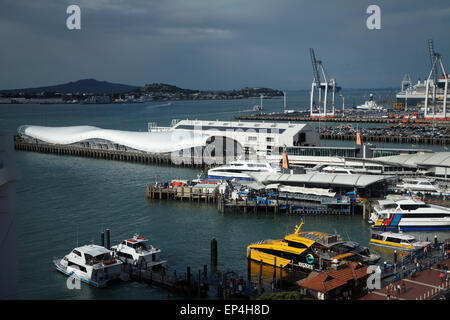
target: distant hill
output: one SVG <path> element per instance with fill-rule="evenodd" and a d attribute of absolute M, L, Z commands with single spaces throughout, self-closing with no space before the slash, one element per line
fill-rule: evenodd
<path fill-rule="evenodd" d="M 42 92 L 77 93 L 91 93 L 98 94 L 121 93 L 127 92 L 138 89 L 140 87 L 121 84 L 113 83 L 105 81 L 99 81 L 95 79 L 83 79 L 76 81 L 58 85 L 41 87 L 20 89 L 5 90 L 1 90 L 0 93 L 7 93 L 12 94 L 22 92 L 26 94 L 40 93 Z"/>
<path fill-rule="evenodd" d="M 268 96 L 282 96 L 283 92 L 279 90 L 276 90 L 268 88 L 252 88 L 246 87 L 242 89 L 236 90 L 196 90 L 180 88 L 176 86 L 168 84 L 160 83 L 154 83 L 150 84 L 147 84 L 134 91 L 137 93 L 142 93 L 151 94 L 155 96 L 164 95 L 177 95 L 190 96 L 201 95 L 203 96 L 208 95 L 212 95 L 232 97 L 251 97 L 263 95 Z"/>
<path fill-rule="evenodd" d="M 139 88 L 139 91 L 143 93 L 153 94 L 158 93 L 164 94 L 168 94 L 172 93 L 173 94 L 178 93 L 189 94 L 198 93 L 201 91 L 197 90 L 185 89 L 177 87 L 178 86 L 168 84 L 160 83 L 154 83 L 150 84 L 147 84 L 142 87 Z"/>

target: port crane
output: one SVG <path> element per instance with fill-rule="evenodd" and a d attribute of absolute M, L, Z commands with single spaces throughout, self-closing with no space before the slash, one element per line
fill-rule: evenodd
<path fill-rule="evenodd" d="M 431 65 L 431 69 L 428 77 L 426 81 L 425 97 L 424 118 L 430 120 L 450 120 L 450 118 L 447 114 L 447 104 L 448 86 L 449 80 L 443 64 L 442 59 L 440 54 L 434 51 L 433 40 L 429 39 L 428 43 Z M 438 113 L 438 105 L 437 100 L 442 100 L 442 112 Z M 437 91 L 443 91 L 442 99 L 437 99 Z M 431 93 L 431 104 L 432 106 L 430 115 L 429 105 L 430 95 Z M 438 78 L 438 66 L 443 75 Z"/>
<path fill-rule="evenodd" d="M 325 69 L 321 60 L 317 60 L 315 54 L 314 49 L 310 48 L 310 53 L 313 70 L 314 77 L 311 88 L 310 103 L 310 117 L 322 117 L 326 118 L 335 116 L 335 97 L 337 92 L 339 92 L 341 88 L 337 86 L 336 79 L 334 78 L 328 78 Z M 331 93 L 331 112 L 328 112 L 328 97 Z M 316 91 L 319 99 L 315 100 L 316 96 Z M 320 78 L 322 74 L 323 79 Z"/>

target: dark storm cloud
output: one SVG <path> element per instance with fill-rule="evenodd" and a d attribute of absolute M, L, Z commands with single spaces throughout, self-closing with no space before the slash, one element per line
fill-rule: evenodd
<path fill-rule="evenodd" d="M 397 86 L 405 73 L 409 72 L 413 79 L 426 76 L 428 72 L 427 39 L 434 38 L 436 48 L 443 56 L 445 62 L 450 55 L 450 47 L 447 34 L 450 22 L 450 4 L 446 1 L 365 1 L 231 0 L 225 1 L 213 0 L 128 0 L 73 0 L 68 1 L 46 0 L 23 1 L 5 0 L 1 3 L 0 20 L 0 39 L 2 46 L 0 57 L 0 88 L 32 87 L 89 78 L 139 85 L 152 82 L 167 82 L 189 88 L 208 89 L 214 88 L 227 89 L 249 86 L 265 86 L 283 89 L 309 88 L 312 77 L 309 48 L 315 48 L 317 56 L 324 61 L 325 69 L 344 87 L 376 87 Z M 74 3 L 81 7 L 81 30 L 69 31 L 66 27 L 66 7 Z M 366 9 L 371 3 L 381 6 L 381 30 L 367 30 L 366 25 Z"/>

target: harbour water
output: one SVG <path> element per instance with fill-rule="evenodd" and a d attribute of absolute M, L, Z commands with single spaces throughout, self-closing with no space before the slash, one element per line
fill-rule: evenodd
<path fill-rule="evenodd" d="M 17 184 L 16 210 L 20 271 L 20 299 L 167 299 L 167 291 L 136 282 L 114 284 L 106 289 L 98 289 L 82 285 L 81 290 L 68 290 L 65 277 L 57 272 L 52 263 L 53 258 L 65 255 L 75 246 L 100 241 L 100 233 L 107 228 L 111 229 L 111 241 L 114 245 L 137 232 L 150 239 L 152 244 L 160 247 L 171 268 L 182 274 L 188 264 L 194 272 L 210 262 L 210 241 L 213 236 L 218 240 L 219 262 L 218 269 L 230 269 L 246 275 L 246 246 L 253 242 L 270 238 L 279 238 L 293 231 L 300 220 L 300 216 L 246 213 L 232 213 L 220 214 L 212 204 L 147 200 L 145 196 L 146 184 L 157 181 L 165 181 L 178 178 L 193 179 L 200 172 L 192 169 L 25 152 L 15 152 L 15 159 L 21 171 L 21 179 Z M 259 103 L 259 99 L 225 101 L 177 101 L 170 104 L 162 103 L 100 105 L 0 105 L 0 128 L 15 132 L 19 125 L 28 124 L 53 126 L 90 125 L 113 129 L 143 131 L 147 130 L 147 122 L 155 121 L 160 125 L 170 125 L 171 119 L 206 119 L 231 120 L 233 115 L 253 112 L 252 106 Z M 305 217 L 304 230 L 318 230 L 332 233 L 336 231 L 344 237 L 368 246 L 370 229 L 366 220 L 358 216 L 325 216 Z M 308 92 L 288 92 L 288 109 L 297 109 L 308 104 Z M 264 100 L 265 112 L 282 111 L 283 98 Z M 352 95 L 356 103 L 362 103 L 369 93 L 358 91 L 346 93 L 346 104 L 351 102 Z M 422 239 L 428 237 L 431 241 L 436 234 L 440 240 L 450 237 L 450 232 L 412 233 Z M 443 151 L 442 147 L 422 145 L 414 147 Z M 412 145 L 389 145 L 384 147 L 412 148 Z M 389 253 L 383 252 L 383 259 L 392 259 Z M 333 141 L 327 141 L 327 146 L 333 146 Z"/>

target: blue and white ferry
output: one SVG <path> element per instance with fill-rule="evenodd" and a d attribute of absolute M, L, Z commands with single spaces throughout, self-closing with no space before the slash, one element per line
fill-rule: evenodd
<path fill-rule="evenodd" d="M 369 222 L 374 229 L 387 230 L 443 230 L 450 229 L 450 208 L 440 206 L 426 203 L 419 199 L 415 199 L 409 196 L 393 195 L 388 195 L 385 199 L 376 201 L 373 212 L 370 217 Z"/>

